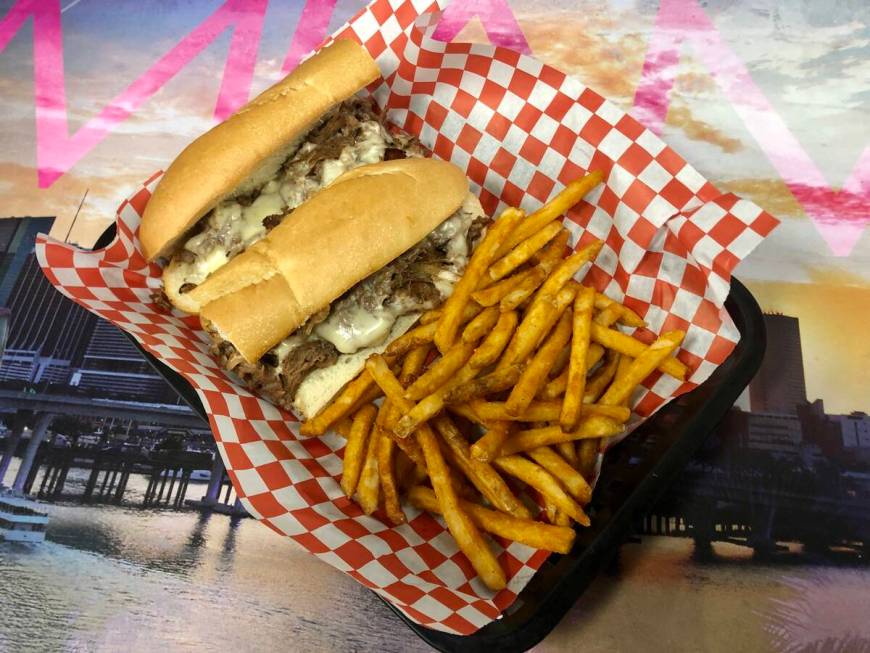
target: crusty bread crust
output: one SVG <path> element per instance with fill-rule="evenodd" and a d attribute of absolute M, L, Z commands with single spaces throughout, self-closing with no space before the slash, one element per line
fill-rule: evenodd
<path fill-rule="evenodd" d="M 194 224 L 223 199 L 246 192 L 272 178 L 286 157 L 296 148 L 303 137 L 329 109 L 348 99 L 379 76 L 378 67 L 366 50 L 351 40 L 338 40 L 303 63 L 280 82 L 265 91 L 223 122 L 202 135 L 185 148 L 166 171 L 146 206 L 139 232 L 142 249 L 149 261 L 167 255 Z"/>
<path fill-rule="evenodd" d="M 295 210 L 291 216 L 250 248 L 227 263 L 193 291 L 200 293 L 197 299 L 214 299 L 203 304 L 200 315 L 220 336 L 232 343 L 247 361 L 253 362 L 357 283 L 383 267 L 420 241 L 458 209 L 468 194 L 468 181 L 462 171 L 450 163 L 431 159 L 413 158 L 383 162 L 360 167 L 348 172 Z"/>

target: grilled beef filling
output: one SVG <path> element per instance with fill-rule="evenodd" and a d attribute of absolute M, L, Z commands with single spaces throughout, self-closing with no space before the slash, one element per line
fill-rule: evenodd
<path fill-rule="evenodd" d="M 424 155 L 417 139 L 405 134 L 392 135 L 375 112 L 372 101 L 354 98 L 343 103 L 326 114 L 321 122 L 308 133 L 307 138 L 283 164 L 273 179 L 249 193 L 224 200 L 198 222 L 185 244 L 173 257 L 173 262 L 181 267 L 179 293 L 188 292 L 204 281 L 207 276 L 260 239 L 313 194 L 333 181 L 344 172 L 360 166 L 386 160 Z"/>
<path fill-rule="evenodd" d="M 472 203 L 466 203 L 422 241 L 380 270 L 357 284 L 253 364 L 246 362 L 233 345 L 214 334 L 213 354 L 226 369 L 236 373 L 249 388 L 285 408 L 290 409 L 299 386 L 311 372 L 335 364 L 341 354 L 349 354 L 384 343 L 398 317 L 431 309 L 447 297 L 466 266 L 469 255 L 488 221 Z"/>

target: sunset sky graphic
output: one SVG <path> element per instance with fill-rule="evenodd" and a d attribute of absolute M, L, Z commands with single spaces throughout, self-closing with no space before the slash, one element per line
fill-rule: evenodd
<path fill-rule="evenodd" d="M 800 318 L 809 398 L 824 398 L 828 412 L 870 411 L 870 339 L 863 337 L 870 314 L 870 228 L 866 229 L 848 257 L 835 257 L 819 233 L 692 48 L 686 48 L 679 61 L 662 137 L 719 188 L 747 197 L 782 220 L 782 224 L 736 271 L 765 308 Z M 69 239 L 88 247 L 112 220 L 119 202 L 155 171 L 165 167 L 185 144 L 215 123 L 213 115 L 230 41 L 227 30 L 49 188 L 37 189 L 33 46 L 33 28 L 30 20 L 0 53 L 0 95 L 4 109 L 0 118 L 0 216 L 58 216 L 52 236 L 64 239 L 80 203 L 81 209 Z M 841 187 L 870 142 L 866 80 L 870 78 L 870 44 L 860 38 L 861 21 L 835 20 L 789 4 L 774 11 L 795 12 L 786 23 L 812 26 L 815 42 L 809 46 L 777 26 L 777 16 L 750 16 L 751 8 L 709 9 L 709 15 L 724 40 L 740 56 L 755 81 L 831 185 Z M 112 11 L 91 0 L 64 0 L 62 17 L 65 78 L 70 132 L 74 133 L 222 4 L 212 1 L 144 3 L 127 0 L 113 4 Z M 545 15 L 538 4 L 524 0 L 510 3 L 535 57 L 576 77 L 627 111 L 632 109 L 655 19 L 655 9 L 642 2 L 550 3 Z M 268 2 L 250 96 L 279 79 L 303 3 Z M 341 1 L 337 5 L 327 31 L 336 29 L 364 3 Z M 458 40 L 488 42 L 483 25 L 473 20 L 459 33 Z M 808 57 L 827 74 L 806 74 Z M 15 3 L 0 0 L 0 21 Z M 863 216 L 870 214 L 867 205 L 850 208 Z M 865 44 L 842 49 L 842 42 Z"/>

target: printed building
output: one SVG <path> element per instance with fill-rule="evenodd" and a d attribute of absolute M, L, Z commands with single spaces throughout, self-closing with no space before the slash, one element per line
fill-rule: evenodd
<path fill-rule="evenodd" d="M 767 350 L 760 370 L 750 385 L 750 408 L 753 413 L 769 413 L 795 415 L 798 406 L 807 403 L 806 387 L 802 355 L 799 324 L 797 318 L 775 314 L 765 314 L 764 318 L 767 330 Z"/>

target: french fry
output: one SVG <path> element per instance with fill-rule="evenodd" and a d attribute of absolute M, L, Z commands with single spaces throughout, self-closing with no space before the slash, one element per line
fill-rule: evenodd
<path fill-rule="evenodd" d="M 471 454 L 474 459 L 483 462 L 490 462 L 500 455 L 501 448 L 510 435 L 510 422 L 494 422 L 481 438 L 471 445 Z"/>
<path fill-rule="evenodd" d="M 481 312 L 483 306 L 481 306 L 472 302 L 466 305 L 462 312 L 462 316 L 460 321 L 463 325 L 468 322 Z M 442 309 L 432 309 L 422 314 L 419 320 L 419 325 L 426 325 L 437 322 L 440 318 L 442 314 Z"/>
<path fill-rule="evenodd" d="M 483 369 L 496 362 L 513 335 L 518 322 L 518 316 L 515 311 L 501 313 L 496 324 L 474 353 L 469 361 L 469 366 L 479 369 Z"/>
<path fill-rule="evenodd" d="M 490 373 L 476 378 L 452 388 L 444 397 L 445 403 L 462 403 L 500 391 L 506 390 L 514 386 L 520 378 L 524 367 L 520 365 L 511 365 L 503 370 Z"/>
<path fill-rule="evenodd" d="M 612 384 L 601 398 L 600 403 L 607 405 L 619 405 L 626 401 L 635 387 L 654 371 L 682 342 L 685 335 L 683 331 L 672 331 L 662 335 L 648 347 L 633 361 L 623 377 Z"/>
<path fill-rule="evenodd" d="M 547 279 L 541 286 L 534 297 L 533 304 L 555 297 L 559 292 L 585 264 L 594 259 L 600 251 L 603 241 L 596 241 L 575 252 L 560 262 Z"/>
<path fill-rule="evenodd" d="M 645 351 L 647 346 L 639 340 L 615 330 L 592 323 L 591 328 L 591 339 L 607 348 L 629 356 L 636 359 Z M 684 380 L 687 373 L 687 368 L 683 363 L 673 357 L 666 357 L 659 364 L 658 369 L 680 380 Z"/>
<path fill-rule="evenodd" d="M 478 373 L 480 369 L 492 363 L 501 352 L 510 336 L 517 319 L 515 315 L 504 314 L 493 329 L 462 368 L 458 370 L 453 378 L 447 381 L 409 409 L 396 425 L 394 430 L 400 437 L 404 437 L 412 431 L 420 424 L 433 417 L 443 409 L 446 395 L 455 388 L 472 380 Z M 451 352 L 461 347 L 473 347 L 473 345 L 457 344 L 444 358 L 450 356 Z M 421 384 L 426 382 L 422 376 L 417 382 Z M 430 371 L 434 369 L 434 364 Z"/>
<path fill-rule="evenodd" d="M 554 399 L 563 395 L 568 384 L 569 370 L 565 369 L 560 375 L 549 381 L 539 393 L 538 398 L 543 399 Z M 604 355 L 605 349 L 596 343 L 591 343 L 587 352 L 586 365 L 586 370 L 591 370 L 601 359 Z"/>
<path fill-rule="evenodd" d="M 571 350 L 570 343 L 561 349 L 552 367 L 548 374 L 548 380 L 555 378 L 563 372 L 568 369 L 568 365 L 570 361 L 570 355 Z"/>
<path fill-rule="evenodd" d="M 592 489 L 580 473 L 550 447 L 544 446 L 529 451 L 528 455 L 542 467 L 559 479 L 572 497 L 582 505 L 586 504 L 591 500 Z"/>
<path fill-rule="evenodd" d="M 511 436 L 503 445 L 501 449 L 501 455 L 506 456 L 534 449 L 538 447 L 558 444 L 562 442 L 591 438 L 608 437 L 619 434 L 623 429 L 622 425 L 608 418 L 594 415 L 580 421 L 576 429 L 569 433 L 563 432 L 559 426 L 550 426 L 519 431 Z"/>
<path fill-rule="evenodd" d="M 374 381 L 370 374 L 364 371 L 345 386 L 336 397 L 313 418 L 303 422 L 300 428 L 300 434 L 304 436 L 316 436 L 324 434 L 332 424 L 338 421 L 350 413 L 360 398 L 364 396 L 374 385 Z"/>
<path fill-rule="evenodd" d="M 590 520 L 581 507 L 569 496 L 555 477 L 536 463 L 517 455 L 510 455 L 497 458 L 493 464 L 506 473 L 524 482 L 542 494 L 545 498 L 580 524 L 586 526 L 590 526 Z"/>
<path fill-rule="evenodd" d="M 463 309 L 470 300 L 471 293 L 476 290 L 487 269 L 494 259 L 498 248 L 524 215 L 522 211 L 515 209 L 507 209 L 488 229 L 482 241 L 477 247 L 471 257 L 464 273 L 456 284 L 451 294 L 442 307 L 442 313 L 438 321 L 434 341 L 439 351 L 445 353 L 451 348 L 455 341 L 460 326 Z"/>
<path fill-rule="evenodd" d="M 356 490 L 367 449 L 368 442 L 376 414 L 376 408 L 372 405 L 366 405 L 359 410 L 354 417 L 351 431 L 345 449 L 341 486 L 346 496 L 350 498 Z"/>
<path fill-rule="evenodd" d="M 435 323 L 430 323 L 414 327 L 397 338 L 386 347 L 384 355 L 398 357 L 417 347 L 432 342 L 436 328 Z"/>
<path fill-rule="evenodd" d="M 565 442 L 557 444 L 556 447 L 559 454 L 567 463 L 576 469 L 579 463 L 579 459 L 574 442 Z"/>
<path fill-rule="evenodd" d="M 437 360 L 406 389 L 405 397 L 413 401 L 419 400 L 429 395 L 449 381 L 454 375 L 471 357 L 474 351 L 474 344 L 460 342 L 445 353 L 441 358 Z"/>
<path fill-rule="evenodd" d="M 619 361 L 613 383 L 622 383 L 624 380 L 630 369 L 634 359 L 625 355 L 621 355 Z M 629 406 L 630 394 L 629 395 L 620 405 Z"/>
<path fill-rule="evenodd" d="M 476 343 L 483 339 L 491 330 L 495 326 L 499 319 L 500 313 L 497 307 L 489 307 L 485 309 L 467 324 L 461 335 L 461 341 L 464 343 Z"/>
<path fill-rule="evenodd" d="M 586 365 L 590 340 L 590 330 L 594 297 L 594 289 L 584 286 L 578 293 L 575 299 L 573 317 L 573 328 L 570 361 L 568 369 L 568 378 L 559 421 L 563 431 L 571 431 L 576 425 L 579 419 L 583 400 L 588 369 Z"/>
<path fill-rule="evenodd" d="M 570 311 L 566 311 L 550 334 L 525 368 L 516 384 L 513 388 L 506 402 L 505 406 L 509 415 L 517 417 L 523 414 L 547 379 L 548 374 L 560 352 L 568 342 L 571 337 L 572 327 L 572 319 Z"/>
<path fill-rule="evenodd" d="M 575 538 L 574 530 L 567 527 L 550 525 L 528 519 L 520 519 L 470 502 L 460 501 L 460 505 L 479 528 L 493 535 L 524 544 L 528 546 L 547 551 L 566 554 L 570 552 Z M 431 489 L 421 486 L 416 486 L 409 491 L 408 498 L 415 507 L 431 512 L 440 513 L 440 506 L 434 493 Z"/>
<path fill-rule="evenodd" d="M 504 297 L 519 286 L 528 277 L 536 273 L 536 268 L 531 268 L 517 273 L 498 282 L 479 290 L 474 291 L 471 296 L 476 303 L 484 307 L 496 306 Z M 542 270 L 537 273 L 543 276 L 538 283 L 542 283 L 546 275 Z"/>
<path fill-rule="evenodd" d="M 597 324 L 606 327 L 610 327 L 619 320 L 622 314 L 620 305 L 613 303 L 602 310 L 595 316 L 594 321 Z"/>
<path fill-rule="evenodd" d="M 448 411 L 473 423 L 482 426 L 487 427 L 483 420 L 479 417 L 468 403 L 464 403 L 460 404 L 453 404 L 446 407 Z"/>
<path fill-rule="evenodd" d="M 388 518 L 392 523 L 397 525 L 406 522 L 406 517 L 401 508 L 395 474 L 395 443 L 382 429 L 378 429 L 379 440 L 377 458 L 379 477 L 384 499 L 384 507 Z"/>
<path fill-rule="evenodd" d="M 378 507 L 380 491 L 380 483 L 378 463 L 378 452 L 381 437 L 387 437 L 380 428 L 375 427 L 372 430 L 368 440 L 365 457 L 356 491 L 358 502 L 366 515 L 371 515 Z"/>
<path fill-rule="evenodd" d="M 524 303 L 540 286 L 547 279 L 547 272 L 539 266 L 531 270 L 511 289 L 499 300 L 499 309 L 504 312 L 514 310 Z"/>
<path fill-rule="evenodd" d="M 494 281 L 498 281 L 526 262 L 556 236 L 563 228 L 557 221 L 553 221 L 521 242 L 505 255 L 493 263 L 489 270 L 489 278 Z"/>
<path fill-rule="evenodd" d="M 471 400 L 470 405 L 478 420 L 483 422 L 506 421 L 533 422 L 550 422 L 557 421 L 561 412 L 562 401 L 558 400 L 537 400 L 532 402 L 522 415 L 516 418 L 509 415 L 503 402 L 492 402 L 480 400 Z M 581 408 L 581 417 L 587 417 L 596 415 L 610 418 L 619 423 L 624 423 L 630 418 L 629 408 L 622 406 L 603 406 L 599 404 L 584 404 Z"/>
<path fill-rule="evenodd" d="M 614 378 L 619 362 L 621 354 L 609 350 L 605 362 L 586 383 L 583 400 L 584 404 L 590 404 L 595 403 L 604 392 Z"/>
<path fill-rule="evenodd" d="M 338 433 L 346 439 L 349 436 L 352 423 L 352 419 L 348 417 L 344 417 L 333 425 L 332 428 L 336 433 Z"/>
<path fill-rule="evenodd" d="M 498 250 L 498 255 L 503 256 L 515 246 L 566 212 L 580 201 L 585 195 L 602 181 L 604 175 L 599 171 L 593 171 L 582 178 L 571 182 L 558 195 L 532 214 L 517 227 L 501 245 Z"/>
<path fill-rule="evenodd" d="M 467 557 L 485 584 L 492 590 L 500 590 L 506 586 L 506 577 L 496 558 L 477 528 L 466 512 L 462 509 L 450 479 L 450 471 L 443 457 L 435 434 L 426 423 L 418 429 L 417 436 L 422 448 L 437 501 L 449 531 L 456 541 L 459 548 Z"/>
<path fill-rule="evenodd" d="M 446 446 L 446 450 L 449 456 L 477 489 L 495 508 L 521 518 L 530 518 L 531 516 L 527 508 L 514 495 L 503 479 L 490 464 L 475 459 L 471 456 L 469 444 L 449 417 L 442 415 L 434 419 L 434 425 Z"/>
<path fill-rule="evenodd" d="M 576 290 L 574 286 L 565 286 L 557 295 L 554 300 L 544 300 L 533 303 L 520 323 L 499 362 L 496 369 L 502 370 L 513 364 L 525 361 L 552 328 L 573 300 Z"/>
<path fill-rule="evenodd" d="M 588 482 L 591 482 L 595 468 L 601 439 L 595 438 L 579 440 L 576 445 L 579 461 L 577 467 L 578 470 Z"/>
<path fill-rule="evenodd" d="M 639 315 L 629 308 L 621 304 L 601 293 L 596 293 L 595 300 L 595 308 L 602 311 L 615 304 L 618 307 L 620 316 L 619 321 L 627 326 L 638 328 L 646 327 L 646 323 Z"/>

